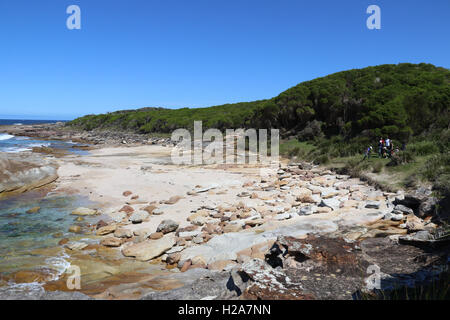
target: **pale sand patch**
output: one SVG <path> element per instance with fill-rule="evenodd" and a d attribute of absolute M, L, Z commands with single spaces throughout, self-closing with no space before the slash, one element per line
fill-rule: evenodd
<path fill-rule="evenodd" d="M 105 148 L 91 151 L 90 155 L 75 157 L 66 157 L 57 160 L 60 166 L 58 172 L 60 177 L 57 183 L 57 190 L 64 191 L 74 189 L 80 194 L 101 205 L 100 209 L 106 214 L 118 211 L 132 196 L 125 197 L 121 194 L 129 189 L 135 195 L 139 195 L 140 204 L 130 205 L 136 210 L 140 210 L 151 202 L 158 202 L 166 200 L 173 196 L 180 196 L 184 198 L 172 205 L 156 204 L 166 208 L 165 214 L 157 216 L 151 216 L 150 221 L 140 224 L 126 226 L 133 230 L 144 228 L 155 230 L 161 221 L 165 219 L 171 219 L 180 223 L 180 228 L 190 224 L 185 220 L 192 212 L 203 206 L 217 207 L 221 205 L 229 205 L 237 203 L 241 200 L 235 196 L 245 190 L 242 185 L 251 179 L 258 180 L 259 169 L 250 167 L 216 168 L 216 166 L 180 166 L 172 165 L 170 161 L 171 148 L 154 145 L 149 146 Z M 215 189 L 211 190 L 213 194 L 206 192 L 193 196 L 187 195 L 187 191 L 192 191 L 198 185 L 205 187 L 217 185 Z M 218 191 L 226 191 L 226 193 L 218 195 Z"/>

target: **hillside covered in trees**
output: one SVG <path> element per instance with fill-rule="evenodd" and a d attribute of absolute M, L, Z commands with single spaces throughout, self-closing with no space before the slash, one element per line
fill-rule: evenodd
<path fill-rule="evenodd" d="M 405 63 L 396 65 L 383 65 L 345 71 L 301 83 L 272 99 L 192 109 L 186 108 L 179 109 L 147 108 L 135 110 L 119 111 L 106 114 L 84 116 L 68 123 L 69 126 L 78 127 L 86 130 L 111 128 L 142 133 L 168 133 L 177 128 L 192 128 L 194 120 L 203 120 L 203 128 L 279 128 L 284 136 L 296 135 L 301 140 L 338 136 L 345 140 L 373 138 L 388 135 L 393 138 L 407 141 L 410 137 L 435 129 L 448 128 L 450 116 L 450 70 L 427 64 L 414 64 Z"/>

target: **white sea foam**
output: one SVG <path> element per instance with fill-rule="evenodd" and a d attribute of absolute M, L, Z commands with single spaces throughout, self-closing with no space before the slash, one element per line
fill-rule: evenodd
<path fill-rule="evenodd" d="M 0 134 L 0 141 L 6 140 L 10 139 L 14 137 L 13 135 L 5 134 Z"/>
<path fill-rule="evenodd" d="M 45 262 L 49 268 L 53 269 L 53 270 L 57 271 L 57 274 L 53 277 L 52 281 L 58 280 L 61 275 L 66 272 L 66 271 L 71 265 L 71 263 L 66 260 L 70 256 L 63 252 L 60 256 L 52 257 L 46 259 Z"/>

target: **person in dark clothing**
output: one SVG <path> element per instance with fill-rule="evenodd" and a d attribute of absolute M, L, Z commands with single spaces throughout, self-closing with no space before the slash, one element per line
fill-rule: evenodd
<path fill-rule="evenodd" d="M 406 149 L 406 142 L 403 142 L 401 147 L 401 151 L 405 151 Z"/>
<path fill-rule="evenodd" d="M 371 146 L 367 148 L 364 155 L 363 162 L 366 158 L 369 159 L 370 159 L 371 151 L 373 150 L 372 146 Z"/>
<path fill-rule="evenodd" d="M 380 158 L 382 158 L 384 149 L 384 145 L 385 143 L 383 139 L 384 138 L 380 138 L 378 146 L 378 154 Z"/>

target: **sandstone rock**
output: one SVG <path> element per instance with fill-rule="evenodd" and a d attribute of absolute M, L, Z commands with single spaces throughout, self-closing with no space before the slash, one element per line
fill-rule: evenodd
<path fill-rule="evenodd" d="M 174 264 L 179 262 L 180 261 L 181 255 L 178 253 L 171 253 L 173 254 L 168 254 L 167 258 L 166 259 L 166 263 L 170 264 Z"/>
<path fill-rule="evenodd" d="M 223 228 L 223 232 L 225 233 L 234 232 L 238 232 L 242 230 L 242 226 L 239 224 L 229 223 Z"/>
<path fill-rule="evenodd" d="M 165 235 L 161 232 L 158 232 L 150 234 L 149 238 L 153 240 L 157 240 L 162 238 Z"/>
<path fill-rule="evenodd" d="M 399 211 L 402 213 L 407 214 L 412 214 L 414 213 L 412 209 L 407 207 L 403 205 L 396 205 L 394 208 L 394 210 Z"/>
<path fill-rule="evenodd" d="M 199 210 L 195 213 L 191 215 L 187 218 L 187 221 L 191 221 L 199 217 L 205 217 L 205 218 L 209 216 L 209 211 L 207 210 L 202 209 L 200 210 Z"/>
<path fill-rule="evenodd" d="M 133 193 L 130 191 L 124 191 L 123 194 L 124 197 L 127 197 L 131 195 Z"/>
<path fill-rule="evenodd" d="M 387 213 L 384 217 L 385 220 L 400 221 L 404 219 L 404 217 L 402 213 L 398 214 L 394 213 Z"/>
<path fill-rule="evenodd" d="M 144 207 L 142 210 L 147 212 L 149 214 L 153 214 L 153 212 L 156 208 L 156 206 L 152 205 L 151 205 Z"/>
<path fill-rule="evenodd" d="M 107 237 L 103 239 L 102 239 L 100 243 L 101 245 L 109 247 L 117 247 L 121 246 L 122 242 L 122 239 L 114 237 Z"/>
<path fill-rule="evenodd" d="M 365 208 L 372 209 L 379 209 L 381 204 L 380 202 L 376 201 L 369 201 L 365 206 Z"/>
<path fill-rule="evenodd" d="M 114 236 L 118 238 L 132 238 L 133 236 L 133 232 L 129 229 L 123 228 L 119 228 L 114 232 Z"/>
<path fill-rule="evenodd" d="M 164 214 L 164 212 L 168 209 L 169 205 L 165 205 L 161 206 L 153 210 L 152 214 L 155 215 L 160 215 Z"/>
<path fill-rule="evenodd" d="M 328 199 L 322 199 L 321 203 L 318 205 L 321 207 L 328 207 L 332 209 L 332 210 L 336 210 L 339 209 L 340 205 L 341 202 L 336 198 L 330 198 Z"/>
<path fill-rule="evenodd" d="M 37 213 L 39 212 L 41 208 L 38 206 L 36 207 L 34 207 L 26 211 L 27 214 L 32 214 Z"/>
<path fill-rule="evenodd" d="M 95 224 L 96 230 L 97 230 L 108 225 L 104 220 L 99 220 L 96 224 L 96 226 Z M 75 220 L 78 221 L 82 221 L 85 219 L 81 217 L 79 217 Z M 82 219 L 79 219 L 80 218 Z"/>
<path fill-rule="evenodd" d="M 125 212 L 126 214 L 130 214 L 134 212 L 134 208 L 128 205 L 124 205 L 119 211 L 120 212 Z"/>
<path fill-rule="evenodd" d="M 192 242 L 196 244 L 200 244 L 204 242 L 204 240 L 202 236 L 200 235 L 195 236 L 192 240 Z"/>
<path fill-rule="evenodd" d="M 130 221 L 134 224 L 142 223 L 145 219 L 147 219 L 149 215 L 147 212 L 143 211 L 139 211 L 134 213 L 130 216 L 129 221 Z"/>
<path fill-rule="evenodd" d="M 117 227 L 116 225 L 107 225 L 109 226 L 105 226 L 98 229 L 96 233 L 97 235 L 102 236 L 107 235 L 116 231 Z"/>
<path fill-rule="evenodd" d="M 408 214 L 410 215 L 407 215 L 406 225 L 406 229 L 407 229 L 410 231 L 419 231 L 424 230 L 425 226 L 421 219 L 417 217 L 413 214 Z"/>
<path fill-rule="evenodd" d="M 128 246 L 122 250 L 123 255 L 129 257 L 134 257 L 138 260 L 143 261 L 147 261 L 157 257 L 161 255 L 171 248 L 172 248 L 175 243 L 175 238 L 171 233 L 162 238 L 157 240 L 146 240 L 146 241 Z"/>
<path fill-rule="evenodd" d="M 207 265 L 208 270 L 219 271 L 229 270 L 238 264 L 234 261 L 230 260 L 219 260 L 221 261 L 216 261 L 211 263 Z"/>
<path fill-rule="evenodd" d="M 181 232 L 179 233 L 179 237 L 183 238 L 190 237 L 194 237 L 202 233 L 201 232 L 200 230 L 195 230 L 193 231 L 189 231 Z"/>
<path fill-rule="evenodd" d="M 172 205 L 176 203 L 181 199 L 184 197 L 178 196 L 174 196 L 172 197 L 168 200 L 164 202 L 165 204 Z"/>
<path fill-rule="evenodd" d="M 178 229 L 179 225 L 178 223 L 172 220 L 163 220 L 159 225 L 157 228 L 157 232 L 161 232 L 164 234 L 176 231 Z"/>
<path fill-rule="evenodd" d="M 76 233 L 80 233 L 81 231 L 81 227 L 77 225 L 74 225 L 69 227 L 69 232 Z"/>
<path fill-rule="evenodd" d="M 89 245 L 83 242 L 69 242 L 64 246 L 67 248 L 73 251 L 79 251 L 87 247 Z"/>
<path fill-rule="evenodd" d="M 95 215 L 97 214 L 97 210 L 81 207 L 76 209 L 71 213 L 72 215 L 87 216 Z"/>

